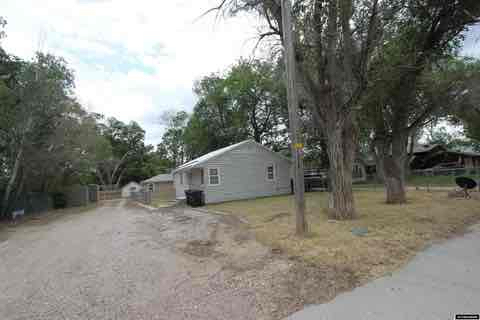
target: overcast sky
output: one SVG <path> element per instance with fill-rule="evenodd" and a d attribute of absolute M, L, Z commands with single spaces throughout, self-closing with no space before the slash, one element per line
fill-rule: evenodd
<path fill-rule="evenodd" d="M 197 20 L 203 12 L 217 4 L 218 0 L 54 0 L 2 0 L 2 10 L 0 14 L 7 19 L 7 37 L 2 44 L 8 52 L 27 59 L 39 50 L 63 56 L 76 73 L 76 91 L 80 100 L 89 110 L 116 117 L 125 122 L 132 120 L 138 121 L 147 133 L 147 143 L 159 143 L 164 128 L 157 121 L 164 110 L 174 109 L 191 111 L 196 98 L 192 92 L 193 81 L 209 73 L 223 70 L 241 57 L 250 57 L 255 44 L 256 26 L 258 22 L 255 18 L 243 16 L 225 20 L 216 20 L 214 14 Z M 474 32 L 470 33 L 464 48 L 465 54 L 480 56 L 480 28 L 476 28 Z"/>

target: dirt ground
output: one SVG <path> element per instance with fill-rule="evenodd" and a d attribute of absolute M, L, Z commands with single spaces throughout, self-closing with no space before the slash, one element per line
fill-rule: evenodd
<path fill-rule="evenodd" d="M 0 319 L 169 319 L 281 319 L 308 304 L 327 301 L 340 292 L 352 287 L 356 281 L 349 270 L 322 269 L 304 263 L 294 257 L 288 257 L 279 250 L 266 247 L 255 240 L 251 231 L 235 218 L 182 208 L 149 211 L 123 201 L 108 203 L 86 212 L 51 216 L 36 219 L 12 228 L 0 229 Z"/>

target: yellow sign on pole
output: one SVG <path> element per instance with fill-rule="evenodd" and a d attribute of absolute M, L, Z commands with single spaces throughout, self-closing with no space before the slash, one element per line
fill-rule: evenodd
<path fill-rule="evenodd" d="M 298 150 L 303 149 L 304 146 L 303 143 L 295 143 L 293 146 L 294 148 Z"/>

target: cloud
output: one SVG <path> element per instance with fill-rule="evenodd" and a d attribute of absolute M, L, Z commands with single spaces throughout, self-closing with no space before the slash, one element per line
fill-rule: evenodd
<path fill-rule="evenodd" d="M 163 128 L 155 120 L 164 111 L 170 109 L 190 111 L 196 101 L 191 88 L 195 80 L 209 73 L 220 71 L 233 63 L 238 57 L 251 55 L 254 42 L 248 40 L 255 37 L 257 21 L 253 18 L 242 16 L 223 21 L 216 21 L 214 15 L 197 20 L 202 13 L 216 4 L 217 0 L 176 1 L 140 0 L 135 1 L 127 0 L 103 1 L 95 0 L 3 0 L 1 13 L 8 19 L 7 38 L 3 44 L 6 50 L 24 58 L 30 58 L 36 50 L 48 51 L 64 57 L 76 72 L 77 96 L 90 110 L 103 113 L 107 116 L 114 116 L 123 121 L 137 121 L 147 130 L 147 142 L 155 144 L 159 141 Z"/>
<path fill-rule="evenodd" d="M 137 121 L 146 129 L 148 143 L 157 144 L 164 128 L 155 121 L 164 111 L 170 109 L 191 111 L 196 99 L 192 92 L 193 81 L 212 72 L 221 71 L 241 57 L 251 56 L 259 23 L 256 17 L 239 16 L 225 20 L 216 20 L 214 14 L 198 19 L 202 13 L 218 4 L 218 0 L 136 0 L 2 0 L 2 14 L 8 19 L 7 36 L 3 43 L 7 51 L 27 59 L 37 50 L 48 51 L 64 57 L 75 70 L 78 97 L 90 110 L 103 113 L 107 116 L 113 116 L 123 121 Z M 480 27 L 476 27 L 468 34 L 463 53 L 480 57 L 479 43 Z"/>

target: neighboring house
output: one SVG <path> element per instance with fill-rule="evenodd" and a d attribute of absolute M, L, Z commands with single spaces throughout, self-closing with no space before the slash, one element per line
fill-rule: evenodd
<path fill-rule="evenodd" d="M 121 191 L 122 195 L 122 198 L 127 198 L 131 197 L 131 194 L 142 190 L 142 186 L 139 184 L 135 182 L 131 182 L 122 187 Z"/>
<path fill-rule="evenodd" d="M 372 171 L 371 167 L 371 163 L 363 159 L 358 157 L 354 162 L 353 166 L 352 175 L 352 183 L 365 183 L 371 174 L 368 170 Z M 305 180 L 312 180 L 325 179 L 328 175 L 328 168 L 316 168 L 310 166 L 305 169 Z M 310 188 L 306 188 L 307 190 Z"/>
<path fill-rule="evenodd" d="M 352 180 L 353 183 L 359 183 L 366 182 L 367 180 L 367 165 L 363 159 L 356 159 L 353 165 Z"/>
<path fill-rule="evenodd" d="M 203 190 L 206 203 L 211 203 L 284 194 L 291 193 L 291 160 L 252 140 L 247 140 L 242 142 L 217 150 L 195 159 L 176 168 L 173 172 L 176 194 L 177 199 L 185 199 L 185 189 Z"/>
<path fill-rule="evenodd" d="M 163 198 L 168 198 L 175 199 L 175 191 L 172 174 L 160 174 L 153 177 L 143 181 L 141 183 L 144 188 L 152 193 L 160 195 Z"/>
<path fill-rule="evenodd" d="M 424 144 L 415 147 L 413 153 L 413 157 L 410 163 L 410 168 L 414 170 L 437 168 L 473 168 L 480 167 L 480 153 L 470 152 L 460 152 L 448 150 L 444 145 L 436 144 Z"/>

